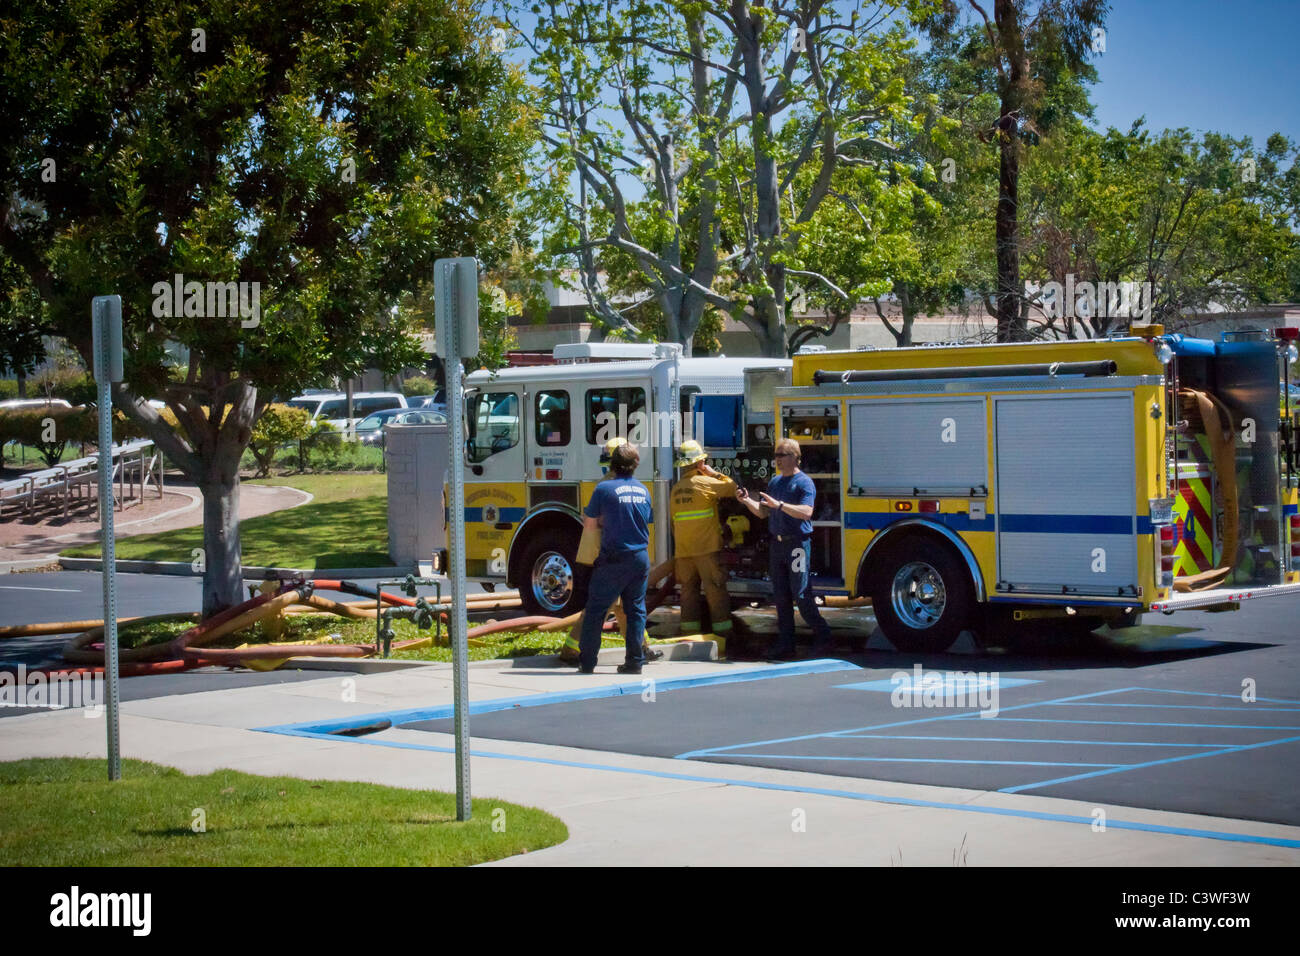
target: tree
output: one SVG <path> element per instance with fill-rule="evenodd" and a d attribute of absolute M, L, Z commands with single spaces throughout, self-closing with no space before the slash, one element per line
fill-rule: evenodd
<path fill-rule="evenodd" d="M 552 0 L 528 8 L 539 19 L 534 29 L 522 21 L 529 13 L 517 5 L 510 13 L 518 34 L 531 50 L 543 117 L 547 195 L 559 221 L 546 239 L 549 251 L 574 265 L 599 320 L 620 334 L 638 337 L 642 331 L 611 301 L 609 278 L 659 306 L 668 338 L 689 347 L 707 308 L 740 321 L 756 336 L 765 355 L 785 355 L 788 347 L 788 305 L 795 284 L 846 299 L 852 294 L 800 255 L 811 251 L 817 216 L 836 204 L 851 207 L 841 188 L 846 172 L 887 181 L 899 151 L 895 139 L 914 123 L 898 72 L 908 44 L 902 19 L 929 6 L 910 0 L 901 8 L 873 4 L 848 14 L 825 2 L 777 3 L 604 0 L 600 4 Z"/>
<path fill-rule="evenodd" d="M 998 114 L 991 127 L 981 131 L 981 138 L 997 144 L 999 163 L 995 233 L 997 276 L 995 313 L 998 341 L 1018 341 L 1028 337 L 1028 310 L 1020 268 L 1020 172 L 1025 144 L 1035 143 L 1071 117 L 1092 115 L 1084 84 L 1096 80 L 1096 70 L 1088 61 L 1093 53 L 1104 50 L 1104 20 L 1109 7 L 1105 0 L 993 0 L 993 16 L 979 0 L 966 0 L 977 19 L 974 26 L 958 28 L 958 6 L 951 2 L 926 24 L 933 40 L 952 43 L 955 31 L 962 54 L 973 68 L 969 77 L 971 94 L 993 91 L 999 99 Z"/>
<path fill-rule="evenodd" d="M 238 463 L 266 403 L 336 377 L 351 378 L 371 364 L 390 375 L 422 358 L 405 315 L 389 316 L 401 293 L 431 279 L 432 263 L 439 255 L 474 254 L 490 263 L 527 232 L 511 219 L 530 139 L 519 76 L 490 45 L 491 27 L 472 0 L 309 0 L 285 6 L 238 0 L 214 5 L 190 0 L 145 0 L 125 7 L 110 0 L 22 0 L 5 8 L 0 84 L 0 124 L 8 133 L 0 158 L 0 194 L 10 198 L 0 231 L 0 249 L 38 293 L 46 320 L 89 358 L 88 300 L 109 290 L 123 296 L 128 379 L 115 399 L 204 494 L 204 613 L 210 615 L 241 598 Z M 169 381 L 169 347 L 189 353 L 183 382 Z M 173 427 L 141 399 L 163 395 L 179 426 Z"/>
<path fill-rule="evenodd" d="M 1152 134 L 1139 119 L 1127 133 L 1112 129 L 1100 134 L 1081 127 L 1038 151 L 1027 168 L 1025 260 L 1040 287 L 1049 282 L 1086 291 L 1035 303 L 1035 316 L 1046 334 L 1069 337 L 1100 336 L 1128 325 L 1135 307 L 1149 320 L 1177 329 L 1184 314 L 1207 311 L 1211 306 L 1239 308 L 1285 299 L 1293 291 L 1292 278 L 1300 261 L 1300 239 L 1295 232 L 1294 183 L 1300 180 L 1300 163 L 1294 143 L 1276 133 L 1260 151 L 1249 141 L 1206 132 L 1199 139 L 1183 128 Z M 1124 283 L 1130 284 L 1128 309 L 1115 301 Z"/>

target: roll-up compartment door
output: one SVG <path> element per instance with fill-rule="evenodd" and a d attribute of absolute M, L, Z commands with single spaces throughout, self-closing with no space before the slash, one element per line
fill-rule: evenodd
<path fill-rule="evenodd" d="M 1132 392 L 1127 394 L 1006 396 L 995 398 L 998 555 L 998 591 L 1005 593 L 1028 591 L 1064 594 L 1129 596 L 1137 593 L 1137 532 Z"/>
<path fill-rule="evenodd" d="M 851 454 L 850 485 L 862 491 L 904 495 L 921 494 L 973 495 L 987 493 L 987 425 L 986 406 L 984 398 L 942 398 L 899 401 L 869 401 L 850 405 Z"/>

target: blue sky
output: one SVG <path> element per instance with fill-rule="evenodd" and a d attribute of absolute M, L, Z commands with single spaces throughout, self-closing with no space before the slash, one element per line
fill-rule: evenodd
<path fill-rule="evenodd" d="M 1113 0 L 1107 21 L 1106 52 L 1095 60 L 1101 81 L 1091 89 L 1098 125 L 1127 129 L 1134 118 L 1145 114 L 1149 127 L 1157 130 L 1182 126 L 1201 131 L 1213 130 L 1235 136 L 1251 135 L 1259 146 L 1276 130 L 1300 142 L 1300 0 Z"/>

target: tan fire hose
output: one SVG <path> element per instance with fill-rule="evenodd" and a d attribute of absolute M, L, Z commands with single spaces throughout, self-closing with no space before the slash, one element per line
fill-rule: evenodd
<path fill-rule="evenodd" d="M 1224 510 L 1224 542 L 1220 564 L 1216 567 L 1193 575 L 1176 578 L 1173 585 L 1174 591 L 1185 592 L 1211 588 L 1223 583 L 1235 566 L 1238 547 L 1239 527 L 1239 516 L 1235 452 L 1235 433 L 1230 412 L 1218 398 L 1207 392 L 1189 388 L 1181 388 L 1178 395 L 1198 416 L 1210 447 L 1216 479 L 1216 490 L 1221 494 Z"/>

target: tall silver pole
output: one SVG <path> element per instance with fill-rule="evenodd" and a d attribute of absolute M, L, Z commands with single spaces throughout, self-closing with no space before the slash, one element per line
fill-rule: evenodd
<path fill-rule="evenodd" d="M 119 780 L 121 775 L 119 745 L 118 701 L 119 697 L 119 664 L 115 575 L 114 504 L 112 476 L 112 408 L 110 376 L 106 372 L 98 382 L 99 432 L 98 492 L 102 542 L 102 575 L 104 618 L 105 671 L 107 687 L 107 726 L 108 776 L 111 781 Z M 104 323 L 95 323 L 96 339 L 94 346 L 99 354 L 101 369 L 108 370 L 111 364 L 110 337 Z"/>
<path fill-rule="evenodd" d="M 457 820 L 468 821 L 472 815 L 470 775 L 468 664 L 464 510 L 464 432 L 465 412 L 462 382 L 463 374 L 459 321 L 445 321 L 442 330 L 451 336 L 446 353 L 447 388 L 449 417 L 451 498 L 449 508 L 450 514 L 449 573 L 452 596 L 452 613 L 450 624 L 454 671 L 454 725 L 456 741 Z M 450 299 L 443 303 L 443 314 L 450 317 L 459 316 L 460 281 L 448 281 L 443 284 L 444 295 Z M 452 271 L 465 267 L 450 265 Z"/>

